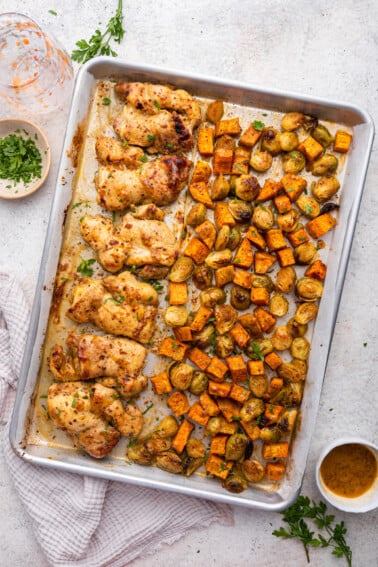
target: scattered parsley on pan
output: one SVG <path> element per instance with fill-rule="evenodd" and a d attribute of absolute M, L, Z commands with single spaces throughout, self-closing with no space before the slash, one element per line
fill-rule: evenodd
<path fill-rule="evenodd" d="M 118 6 L 115 15 L 110 18 L 104 33 L 103 33 L 98 29 L 96 29 L 94 34 L 90 37 L 89 41 L 82 39 L 76 42 L 77 49 L 72 52 L 71 56 L 73 60 L 80 63 L 84 63 L 99 55 L 110 55 L 116 58 L 117 54 L 110 46 L 110 40 L 113 38 L 116 43 L 120 44 L 124 36 L 125 31 L 123 27 L 123 9 L 122 0 L 118 0 Z"/>
<path fill-rule="evenodd" d="M 41 178 L 42 172 L 42 160 L 41 155 L 34 141 L 30 138 L 24 138 L 22 135 L 10 134 L 5 137 L 0 139 L 0 178 L 12 181 L 16 184 L 22 180 L 25 184 L 29 183 L 35 178 Z"/>

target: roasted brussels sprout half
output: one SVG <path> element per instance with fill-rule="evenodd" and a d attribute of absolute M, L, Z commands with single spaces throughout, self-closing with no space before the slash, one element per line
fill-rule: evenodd
<path fill-rule="evenodd" d="M 329 200 L 336 194 L 340 187 L 340 184 L 337 178 L 333 175 L 330 174 L 320 178 L 317 182 L 312 184 L 312 193 L 316 200 L 322 203 Z"/>
<path fill-rule="evenodd" d="M 305 242 L 301 244 L 294 248 L 294 256 L 298 264 L 306 265 L 313 262 L 317 254 L 317 248 L 313 242 L 309 241 L 310 242 Z"/>
<path fill-rule="evenodd" d="M 316 317 L 318 310 L 318 306 L 313 303 L 303 303 L 298 306 L 294 316 L 294 320 L 300 325 L 306 325 L 312 320 Z"/>
<path fill-rule="evenodd" d="M 244 491 L 248 488 L 248 484 L 246 479 L 242 471 L 239 467 L 234 467 L 231 472 L 226 479 L 222 481 L 222 486 L 231 493 L 238 494 Z"/>
<path fill-rule="evenodd" d="M 218 251 L 212 252 L 207 256 L 205 260 L 205 264 L 211 268 L 215 269 L 219 268 L 224 267 L 230 264 L 232 259 L 232 251 L 226 248 L 226 249 Z"/>
<path fill-rule="evenodd" d="M 240 411 L 240 418 L 246 422 L 249 422 L 255 419 L 259 416 L 264 413 L 265 409 L 265 405 L 262 399 L 256 398 L 251 398 L 245 402 L 242 407 Z"/>
<path fill-rule="evenodd" d="M 218 416 L 216 416 L 210 418 L 206 426 L 205 431 L 206 435 L 212 436 L 216 435 L 220 432 L 222 425 L 222 418 Z"/>
<path fill-rule="evenodd" d="M 194 285 L 200 290 L 204 290 L 208 288 L 212 285 L 213 276 L 213 272 L 210 267 L 205 264 L 195 267 L 192 277 Z"/>
<path fill-rule="evenodd" d="M 278 427 L 278 426 L 271 427 L 267 426 L 269 427 L 262 427 L 260 430 L 260 438 L 262 442 L 275 442 L 279 441 L 282 436 L 282 432 Z"/>
<path fill-rule="evenodd" d="M 258 195 L 261 189 L 258 180 L 255 176 L 243 174 L 239 176 L 234 180 L 233 189 L 235 195 L 240 199 L 246 201 L 253 201 Z"/>
<path fill-rule="evenodd" d="M 253 169 L 258 172 L 264 172 L 269 170 L 272 165 L 273 161 L 273 157 L 269 152 L 265 151 L 255 151 L 252 155 L 249 163 L 252 168 Z"/>
<path fill-rule="evenodd" d="M 226 460 L 237 461 L 243 458 L 247 447 L 248 439 L 246 435 L 239 433 L 235 433 L 228 438 L 226 445 L 226 452 L 225 454 Z"/>
<path fill-rule="evenodd" d="M 201 458 L 205 457 L 206 451 L 206 449 L 203 443 L 199 440 L 192 437 L 188 440 L 188 441 L 186 445 L 186 451 L 188 456 L 192 458 Z"/>
<path fill-rule="evenodd" d="M 297 322 L 294 318 L 292 318 L 287 322 L 287 326 L 290 333 L 293 338 L 300 337 L 304 336 L 306 333 L 308 329 L 308 325 L 306 324 L 301 324 Z M 315 305 L 313 304 L 303 304 L 306 305 Z"/>
<path fill-rule="evenodd" d="M 212 200 L 224 200 L 228 196 L 230 189 L 230 182 L 223 174 L 219 174 L 214 180 L 212 184 L 211 191 L 211 196 Z"/>
<path fill-rule="evenodd" d="M 238 315 L 231 305 L 216 305 L 214 310 L 215 322 L 215 326 L 216 330 L 219 335 L 223 335 L 231 330 L 235 324 L 238 318 Z"/>
<path fill-rule="evenodd" d="M 154 456 L 167 451 L 171 448 L 171 444 L 172 442 L 170 438 L 165 438 L 157 436 L 153 436 L 145 441 L 145 446 L 148 451 Z"/>
<path fill-rule="evenodd" d="M 271 208 L 262 204 L 260 204 L 254 208 L 252 219 L 252 222 L 258 229 L 263 230 L 269 230 L 274 226 L 275 220 L 274 214 Z"/>
<path fill-rule="evenodd" d="M 264 479 L 265 473 L 265 468 L 258 460 L 250 458 L 243 461 L 241 465 L 243 472 L 247 480 L 252 483 L 257 483 Z"/>
<path fill-rule="evenodd" d="M 318 300 L 322 296 L 323 290 L 323 286 L 321 282 L 313 278 L 309 277 L 302 277 L 297 281 L 296 286 L 296 294 L 301 300 L 306 301 L 314 301 Z"/>
<path fill-rule="evenodd" d="M 194 264 L 192 259 L 185 256 L 180 256 L 173 265 L 169 274 L 168 279 L 173 282 L 178 283 L 186 281 L 192 274 L 194 270 Z"/>
<path fill-rule="evenodd" d="M 254 339 L 250 341 L 247 345 L 246 350 L 247 355 L 253 360 L 259 360 L 263 356 L 265 356 L 273 351 L 273 346 L 272 342 L 270 338 L 264 338 L 260 339 Z"/>
<path fill-rule="evenodd" d="M 219 336 L 215 337 L 215 349 L 216 355 L 220 358 L 225 358 L 232 355 L 234 351 L 235 345 L 233 338 L 230 334 L 226 333 L 226 334 Z"/>
<path fill-rule="evenodd" d="M 290 132 L 297 129 L 303 125 L 304 120 L 304 116 L 302 113 L 296 112 L 291 112 L 284 115 L 281 121 L 281 127 L 286 131 Z"/>
<path fill-rule="evenodd" d="M 242 223 L 246 223 L 251 219 L 253 211 L 253 207 L 250 202 L 245 201 L 237 199 L 229 200 L 228 207 L 233 217 L 237 222 Z"/>
<path fill-rule="evenodd" d="M 320 212 L 320 206 L 316 199 L 308 195 L 301 194 L 296 201 L 296 205 L 305 216 L 311 219 L 319 216 Z"/>
<path fill-rule="evenodd" d="M 166 310 L 164 316 L 165 322 L 169 325 L 173 327 L 177 327 L 185 325 L 187 321 L 188 317 L 188 312 L 184 306 L 169 306 Z"/>
<path fill-rule="evenodd" d="M 183 471 L 183 465 L 180 457 L 173 451 L 167 451 L 158 455 L 155 462 L 156 466 L 168 472 L 176 474 L 181 474 Z"/>
<path fill-rule="evenodd" d="M 333 139 L 333 137 L 329 131 L 324 125 L 320 124 L 318 124 L 313 130 L 311 134 L 313 138 L 319 142 L 324 148 L 326 148 L 332 143 Z"/>
<path fill-rule="evenodd" d="M 298 136 L 295 132 L 291 132 L 287 131 L 280 134 L 280 144 L 282 151 L 288 152 L 292 151 L 298 146 L 299 142 Z"/>
<path fill-rule="evenodd" d="M 314 161 L 311 165 L 311 173 L 315 176 L 324 176 L 324 175 L 336 172 L 338 165 L 338 159 L 332 154 L 326 153 Z"/>
<path fill-rule="evenodd" d="M 218 304 L 224 304 L 226 300 L 226 294 L 224 290 L 220 288 L 216 287 L 210 287 L 200 293 L 200 300 L 202 305 L 206 307 L 213 308 Z"/>
<path fill-rule="evenodd" d="M 299 218 L 300 220 L 300 214 L 298 210 L 293 208 L 286 213 L 281 214 L 277 214 L 276 219 L 278 225 L 281 230 L 285 232 L 292 232 L 298 228 Z"/>
<path fill-rule="evenodd" d="M 328 213 L 335 210 L 339 209 L 340 207 L 337 203 L 329 202 L 330 203 L 325 203 L 320 209 L 320 213 L 318 214 L 323 214 Z"/>
<path fill-rule="evenodd" d="M 274 403 L 278 403 L 286 407 L 299 406 L 301 402 L 303 394 L 303 382 L 294 382 L 283 385 L 285 386 L 280 390 L 278 395 L 274 399 Z"/>
<path fill-rule="evenodd" d="M 222 119 L 222 118 L 224 111 L 224 104 L 222 100 L 216 100 L 208 104 L 208 106 L 206 112 L 206 119 L 213 123 L 214 124 Z"/>
<path fill-rule="evenodd" d="M 276 289 L 281 292 L 286 294 L 291 292 L 294 288 L 296 280 L 296 273 L 294 269 L 290 266 L 279 269 L 276 278 Z"/>
<path fill-rule="evenodd" d="M 306 164 L 306 160 L 304 155 L 298 150 L 294 150 L 288 153 L 287 153 L 282 156 L 282 166 L 285 173 L 296 174 L 303 170 Z"/>
<path fill-rule="evenodd" d="M 188 456 L 184 456 L 182 460 L 183 464 L 183 468 L 185 476 L 188 477 L 190 476 L 203 465 L 204 461 L 204 457 L 193 458 Z"/>
<path fill-rule="evenodd" d="M 273 335 L 271 339 L 274 350 L 283 351 L 290 348 L 293 339 L 286 325 L 282 326 L 276 327 Z"/>
<path fill-rule="evenodd" d="M 196 203 L 190 210 L 187 216 L 186 223 L 190 226 L 194 227 L 199 225 L 205 221 L 206 217 L 207 210 L 205 205 L 201 203 Z"/>
<path fill-rule="evenodd" d="M 262 275 L 254 274 L 253 276 L 252 283 L 252 287 L 255 288 L 265 288 L 270 294 L 274 289 L 274 285 L 272 279 L 267 275 Z"/>
<path fill-rule="evenodd" d="M 318 126 L 318 120 L 315 116 L 309 115 L 304 115 L 303 120 L 303 128 L 307 131 L 311 131 Z"/>
<path fill-rule="evenodd" d="M 298 337 L 294 338 L 290 348 L 290 351 L 293 358 L 305 361 L 308 359 L 310 351 L 310 344 L 308 340 L 304 337 Z"/>
<path fill-rule="evenodd" d="M 238 285 L 235 285 L 231 287 L 230 302 L 233 307 L 238 310 L 243 310 L 248 309 L 251 303 L 250 293 L 249 290 L 242 287 Z"/>
<path fill-rule="evenodd" d="M 193 343 L 199 348 L 206 348 L 212 344 L 214 339 L 215 329 L 214 325 L 208 324 L 200 331 L 193 333 Z"/>
<path fill-rule="evenodd" d="M 192 394 L 196 395 L 200 395 L 203 392 L 207 390 L 208 384 L 208 377 L 204 372 L 198 371 L 194 371 L 191 383 L 190 384 L 189 390 Z"/>
<path fill-rule="evenodd" d="M 251 376 L 249 380 L 249 388 L 254 396 L 258 398 L 261 398 L 267 392 L 268 386 L 268 378 L 264 375 L 258 375 L 256 376 Z"/>
<path fill-rule="evenodd" d="M 174 363 L 170 366 L 169 370 L 169 374 L 170 380 L 173 386 L 179 390 L 184 390 L 188 389 L 191 383 L 193 377 L 194 371 L 194 367 L 188 364 L 179 362 L 181 363 Z"/>
<path fill-rule="evenodd" d="M 303 381 L 303 376 L 301 371 L 298 368 L 293 362 L 284 362 L 278 367 L 277 372 L 278 376 L 282 378 L 287 382 L 291 382 L 295 383 Z"/>
<path fill-rule="evenodd" d="M 270 154 L 274 156 L 278 155 L 281 151 L 280 138 L 280 133 L 275 129 L 271 127 L 263 128 L 262 134 L 260 140 L 260 147 L 262 151 L 266 151 L 270 153 Z"/>
<path fill-rule="evenodd" d="M 297 368 L 300 373 L 302 381 L 306 379 L 307 371 L 307 361 L 296 358 L 294 358 L 291 360 L 291 364 L 292 364 Z"/>
<path fill-rule="evenodd" d="M 290 433 L 293 431 L 298 414 L 298 410 L 294 409 L 295 408 L 291 408 L 289 409 L 285 409 L 285 410 L 282 414 L 278 423 L 278 426 L 284 434 Z"/>
<path fill-rule="evenodd" d="M 270 297 L 270 302 L 269 309 L 270 313 L 276 317 L 283 317 L 288 312 L 289 304 L 288 300 L 281 294 L 276 293 Z"/>
<path fill-rule="evenodd" d="M 163 438 L 168 437 L 174 437 L 178 430 L 179 426 L 176 420 L 172 415 L 168 415 L 162 419 L 162 420 L 159 424 L 157 430 L 153 434 Z"/>
<path fill-rule="evenodd" d="M 241 234 L 238 228 L 234 226 L 231 230 L 228 243 L 228 248 L 233 251 L 234 250 L 238 247 L 241 241 Z"/>
<path fill-rule="evenodd" d="M 216 251 L 221 251 L 227 248 L 228 248 L 228 246 L 231 230 L 229 226 L 227 225 L 223 225 L 218 232 L 214 247 Z"/>
<path fill-rule="evenodd" d="M 140 465 L 145 465 L 147 466 L 152 464 L 154 460 L 154 457 L 149 451 L 143 442 L 138 442 L 136 443 L 129 443 L 127 450 L 127 457 L 134 462 Z"/>

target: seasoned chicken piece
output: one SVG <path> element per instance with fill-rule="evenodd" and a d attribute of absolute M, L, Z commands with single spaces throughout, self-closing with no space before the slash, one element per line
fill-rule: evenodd
<path fill-rule="evenodd" d="M 141 164 L 143 159 L 144 153 L 141 148 L 129 145 L 114 138 L 107 136 L 100 136 L 97 137 L 95 146 L 97 158 L 104 163 L 111 162 L 121 163 L 130 168 L 138 168 Z"/>
<path fill-rule="evenodd" d="M 136 437 L 141 433 L 144 421 L 142 413 L 136 405 L 129 403 L 124 406 L 113 388 L 106 387 L 101 384 L 96 383 L 92 389 L 92 408 L 95 413 L 106 416 L 116 427 L 120 432 L 122 436 L 129 437 L 129 436 Z"/>
<path fill-rule="evenodd" d="M 66 432 L 76 447 L 83 449 L 91 456 L 97 458 L 103 458 L 110 452 L 120 439 L 120 432 L 110 424 L 101 415 L 97 415 L 92 411 L 91 396 L 91 385 L 78 381 L 76 382 L 53 383 L 49 388 L 47 405 L 49 415 L 56 426 L 60 429 Z"/>
<path fill-rule="evenodd" d="M 147 385 L 147 379 L 140 374 L 142 370 L 147 352 L 144 346 L 134 341 L 124 338 L 117 338 L 107 335 L 102 336 L 87 334 L 77 334 L 73 331 L 69 335 L 66 342 L 69 350 L 65 353 L 61 345 L 54 345 L 50 355 L 50 369 L 57 381 L 89 380 L 100 377 L 108 377 L 117 379 L 119 385 L 129 397 L 141 389 L 142 384 Z M 135 384 L 135 392 L 133 388 Z"/>
<path fill-rule="evenodd" d="M 158 295 L 153 286 L 145 282 L 140 282 L 133 274 L 128 271 L 125 271 L 116 276 L 108 276 L 103 279 L 104 286 L 112 294 L 117 293 L 125 296 L 125 301 L 130 305 L 139 305 L 141 304 L 151 306 L 158 306 Z"/>
<path fill-rule="evenodd" d="M 131 266 L 141 266 L 148 265 L 169 267 L 174 263 L 178 255 L 179 246 L 172 232 L 164 222 L 156 220 L 147 220 L 135 218 L 132 213 L 127 213 L 115 228 L 111 220 L 98 215 L 94 216 L 85 215 L 80 226 L 82 238 L 98 253 L 98 259 L 101 265 L 109 272 L 118 272 L 124 265 Z"/>
<path fill-rule="evenodd" d="M 154 203 L 148 203 L 150 204 L 141 205 L 133 209 L 133 217 L 137 219 L 154 220 L 160 220 L 160 221 L 164 219 L 164 211 L 160 210 Z"/>
<path fill-rule="evenodd" d="M 107 165 L 100 165 L 96 179 L 96 186 L 98 194 L 98 201 L 100 205 L 109 210 L 122 210 L 134 204 L 138 204 L 147 201 L 152 202 L 159 206 L 169 205 L 176 200 L 181 190 L 188 181 L 189 173 L 192 162 L 183 157 L 171 155 L 154 159 L 144 164 L 137 170 L 133 170 Z"/>

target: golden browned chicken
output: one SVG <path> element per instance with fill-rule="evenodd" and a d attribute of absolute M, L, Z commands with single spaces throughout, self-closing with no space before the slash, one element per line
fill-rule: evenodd
<path fill-rule="evenodd" d="M 156 306 L 158 302 L 156 291 L 150 284 L 138 281 L 132 273 L 126 271 L 119 275 L 107 277 L 103 281 L 85 278 L 72 289 L 72 304 L 67 313 L 70 318 L 79 323 L 92 322 L 100 328 L 109 333 L 125 336 L 146 344 L 151 340 L 154 329 L 154 323 L 157 312 Z"/>
<path fill-rule="evenodd" d="M 95 181 L 98 194 L 98 203 L 108 210 L 122 210 L 132 205 L 147 201 L 162 206 L 170 204 L 176 200 L 181 190 L 187 183 L 192 162 L 184 157 L 170 155 L 157 158 L 145 163 L 139 163 L 140 167 L 132 170 L 112 165 L 99 165 L 98 174 Z"/>
<path fill-rule="evenodd" d="M 96 414 L 92 411 L 91 392 L 92 385 L 78 381 L 76 382 L 53 383 L 50 387 L 48 393 L 48 413 L 55 425 L 60 429 L 65 431 L 76 447 L 84 450 L 93 457 L 98 458 L 102 458 L 106 456 L 118 442 L 120 438 L 120 433 L 116 428 L 109 424 L 109 418 L 105 419 L 102 415 Z"/>
<path fill-rule="evenodd" d="M 144 421 L 142 413 L 136 405 L 129 402 L 124 405 L 114 389 L 110 388 L 96 382 L 92 388 L 91 392 L 92 398 L 92 410 L 97 414 L 104 416 L 114 424 L 122 436 L 129 437 L 129 436 L 136 437 L 141 433 Z"/>
<path fill-rule="evenodd" d="M 101 377 L 109 377 L 117 380 L 117 387 L 121 392 L 123 396 L 128 398 L 142 391 L 147 386 L 147 379 L 141 374 L 147 352 L 141 344 L 126 338 L 117 338 L 107 335 L 102 336 L 87 334 L 77 334 L 73 331 L 68 336 L 66 342 L 68 349 L 65 353 L 61 345 L 55 345 L 51 351 L 49 365 L 56 380 L 61 381 L 67 381 L 88 380 Z"/>
<path fill-rule="evenodd" d="M 114 163 L 121 163 L 125 165 L 129 168 L 138 168 L 141 164 L 143 159 L 144 153 L 142 149 L 138 147 L 129 145 L 114 138 L 107 136 L 98 136 L 96 140 L 96 144 L 95 146 L 97 159 L 105 163 L 109 162 Z"/>
<path fill-rule="evenodd" d="M 97 215 L 93 216 L 85 215 L 81 223 L 81 234 L 83 238 L 97 253 L 100 264 L 109 272 L 117 272 L 124 266 L 142 266 L 146 265 L 163 266 L 171 267 L 177 258 L 179 246 L 172 232 L 163 221 L 136 218 L 132 213 L 127 213 L 116 227 L 111 219 Z"/>

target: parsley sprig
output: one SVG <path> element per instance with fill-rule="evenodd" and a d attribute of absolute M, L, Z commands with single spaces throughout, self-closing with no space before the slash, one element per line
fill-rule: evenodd
<path fill-rule="evenodd" d="M 332 547 L 332 554 L 339 558 L 345 557 L 348 566 L 352 567 L 352 551 L 346 542 L 345 537 L 347 530 L 343 521 L 334 525 L 335 515 L 327 515 L 327 507 L 325 503 L 321 501 L 317 504 L 312 500 L 304 496 L 299 496 L 295 503 L 286 510 L 281 512 L 283 519 L 289 526 L 289 531 L 282 527 L 278 530 L 272 531 L 273 535 L 287 539 L 296 538 L 300 539 L 303 543 L 308 563 L 310 562 L 309 553 L 309 547 Z M 316 534 L 311 529 L 304 519 L 311 519 L 313 523 L 319 530 L 323 530 L 326 534 L 326 537 L 320 533 Z"/>
<path fill-rule="evenodd" d="M 103 33 L 98 29 L 96 29 L 94 34 L 90 37 L 89 41 L 82 39 L 76 42 L 77 49 L 72 52 L 71 58 L 80 63 L 84 63 L 99 55 L 110 55 L 116 58 L 117 54 L 110 46 L 110 40 L 113 39 L 116 43 L 120 44 L 124 36 L 125 32 L 123 25 L 123 9 L 122 0 L 118 0 L 118 6 L 115 15 L 110 18 L 104 33 Z"/>

